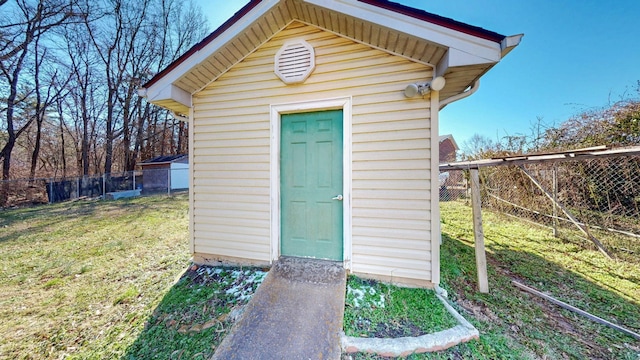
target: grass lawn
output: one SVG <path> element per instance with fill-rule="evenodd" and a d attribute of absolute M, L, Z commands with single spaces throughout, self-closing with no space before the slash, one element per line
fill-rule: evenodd
<path fill-rule="evenodd" d="M 206 359 L 227 332 L 240 306 L 245 303 L 264 276 L 263 269 L 189 267 L 187 196 L 159 196 L 106 202 L 78 202 L 4 211 L 0 213 L 0 328 L 0 359 Z M 442 287 L 446 289 L 456 308 L 480 330 L 481 338 L 441 353 L 414 355 L 410 359 L 523 359 L 532 358 L 561 359 L 640 359 L 640 341 L 590 321 L 523 292 L 510 284 L 515 279 L 592 313 L 640 332 L 640 266 L 637 261 L 607 261 L 587 243 L 570 242 L 552 238 L 548 230 L 487 212 L 484 216 L 491 293 L 482 295 L 475 291 L 475 265 L 469 208 L 460 202 L 443 203 Z M 429 296 L 422 290 L 400 289 L 351 277 L 347 302 L 357 316 L 345 317 L 345 324 L 352 320 L 352 335 L 410 335 L 448 325 L 446 317 L 427 317 L 429 303 L 420 308 L 419 302 Z M 355 359 L 377 359 L 370 355 L 358 354 Z"/>
<path fill-rule="evenodd" d="M 459 201 L 441 203 L 443 243 L 441 254 L 442 264 L 442 286 L 449 291 L 450 298 L 455 301 L 460 312 L 478 328 L 481 334 L 480 341 L 465 344 L 433 358 L 506 358 L 581 359 L 640 359 L 640 341 L 519 290 L 510 281 L 516 280 L 579 308 L 640 333 L 640 262 L 636 254 L 636 261 L 624 260 L 612 261 L 605 258 L 588 241 L 572 242 L 552 237 L 550 230 L 495 213 L 483 211 L 483 221 L 488 264 L 490 294 L 476 293 L 476 277 L 470 207 Z"/>
<path fill-rule="evenodd" d="M 362 279 L 350 275 L 347 281 L 347 290 L 345 300 L 344 331 L 347 336 L 357 337 L 361 336 L 385 338 L 393 338 L 409 336 L 417 336 L 448 329 L 457 325 L 457 321 L 445 308 L 432 290 L 403 288 L 369 280 Z"/>
<path fill-rule="evenodd" d="M 410 355 L 408 359 L 640 359 L 640 341 L 521 291 L 512 285 L 511 280 L 519 281 L 591 313 L 624 326 L 636 332 L 640 332 L 640 263 L 629 260 L 628 253 L 617 261 L 606 260 L 589 242 L 568 241 L 554 238 L 549 229 L 487 211 L 483 212 L 484 229 L 487 252 L 490 294 L 482 294 L 476 291 L 475 257 L 470 207 L 461 202 L 441 202 L 443 243 L 441 248 L 442 270 L 442 287 L 447 290 L 455 308 L 479 329 L 481 338 L 438 353 Z M 447 321 L 425 315 L 422 320 L 436 332 Z M 343 355 L 343 359 L 383 359 L 378 356 L 367 354 Z M 356 337 L 358 333 L 349 320 L 353 311 L 347 306 L 345 325 Z M 372 309 L 368 316 L 374 319 L 385 315 L 389 310 Z M 411 299 L 424 290 L 404 289 L 404 296 Z M 376 304 L 377 296 L 371 296 L 363 307 L 367 309 Z M 375 336 L 379 329 L 369 327 L 369 331 L 360 331 L 368 336 Z M 419 295 L 425 300 L 430 295 Z M 414 313 L 407 309 L 405 314 Z"/>
<path fill-rule="evenodd" d="M 166 294 L 148 319 L 143 330 L 132 345 L 127 350 L 124 359 L 208 359 L 228 332 L 246 304 L 266 275 L 265 269 L 249 268 L 204 267 L 192 266 Z"/>
<path fill-rule="evenodd" d="M 147 320 L 175 280 L 188 265 L 188 205 L 187 196 L 173 197 L 156 196 L 127 200 L 66 203 L 4 211 L 0 213 L 0 327 L 0 359 L 59 359 L 66 357 L 78 359 L 103 359 L 120 358 L 141 333 Z"/>

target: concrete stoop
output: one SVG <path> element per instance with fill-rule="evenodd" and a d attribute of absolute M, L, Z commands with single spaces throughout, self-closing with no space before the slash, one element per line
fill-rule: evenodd
<path fill-rule="evenodd" d="M 244 360 L 285 359 L 340 359 L 341 353 L 353 353 L 357 352 L 372 353 L 387 357 L 398 357 L 418 353 L 439 351 L 479 337 L 479 331 L 458 313 L 446 300 L 446 291 L 436 287 L 436 295 L 448 311 L 457 321 L 458 325 L 446 330 L 416 337 L 388 338 L 364 338 L 348 337 L 342 332 L 346 279 L 346 273 L 341 263 L 320 260 L 283 257 L 275 263 L 247 305 L 245 311 L 212 355 L 211 360 L 225 360 L 240 359 Z"/>
<path fill-rule="evenodd" d="M 342 350 L 346 353 L 351 353 L 362 352 L 375 354 L 386 357 L 405 357 L 414 353 L 418 353 L 433 352 L 443 350 L 464 342 L 479 338 L 479 331 L 453 308 L 445 298 L 446 294 L 442 289 L 436 288 L 436 295 L 451 315 L 458 321 L 458 325 L 449 329 L 416 337 L 386 338 L 364 338 L 352 337 L 342 334 L 341 341 Z"/>
<path fill-rule="evenodd" d="M 339 359 L 341 354 L 340 341 L 340 332 L 343 326 L 343 317 L 346 281 L 346 272 L 341 263 L 332 261 L 282 257 L 273 266 L 247 305 L 243 314 L 217 348 L 210 360 L 316 359 L 320 360 Z"/>

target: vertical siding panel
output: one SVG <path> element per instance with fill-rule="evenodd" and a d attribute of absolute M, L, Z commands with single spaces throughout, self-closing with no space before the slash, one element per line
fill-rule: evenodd
<path fill-rule="evenodd" d="M 194 109 L 192 161 L 194 172 L 193 190 L 195 251 L 215 257 L 245 258 L 254 262 L 270 262 L 270 204 L 269 171 L 270 105 L 352 96 L 352 253 L 351 268 L 353 272 L 401 282 L 427 284 L 431 281 L 434 249 L 432 244 L 434 224 L 431 220 L 433 210 L 431 189 L 432 161 L 431 103 L 428 98 L 407 99 L 402 95 L 406 84 L 428 80 L 433 76 L 430 68 L 323 31 L 318 28 L 294 22 L 228 72 L 194 96 Z M 273 58 L 283 40 L 291 37 L 293 28 L 316 49 L 316 70 L 303 84 L 285 86 L 273 73 Z M 359 36 L 365 36 L 384 43 L 407 39 L 389 38 L 383 33 L 349 23 L 345 25 Z M 315 11 L 307 16 L 317 16 L 328 23 L 335 20 L 323 12 Z M 247 175 L 263 180 L 249 181 Z"/>

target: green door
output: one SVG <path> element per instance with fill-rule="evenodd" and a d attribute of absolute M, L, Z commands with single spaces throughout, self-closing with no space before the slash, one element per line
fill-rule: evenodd
<path fill-rule="evenodd" d="M 343 180 L 343 160 L 342 109 L 317 112 L 281 115 L 281 254 L 287 256 L 308 257 L 343 261 L 343 204 L 342 200 Z"/>

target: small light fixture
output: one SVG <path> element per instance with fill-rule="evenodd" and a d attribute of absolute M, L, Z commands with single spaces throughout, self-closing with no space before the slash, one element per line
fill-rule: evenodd
<path fill-rule="evenodd" d="M 423 85 L 417 84 L 410 84 L 406 87 L 404 91 L 404 95 L 408 98 L 412 98 L 419 94 L 422 96 L 426 95 L 427 92 L 431 90 L 435 91 L 439 91 L 443 89 L 446 83 L 445 77 L 438 76 L 430 82 Z"/>

